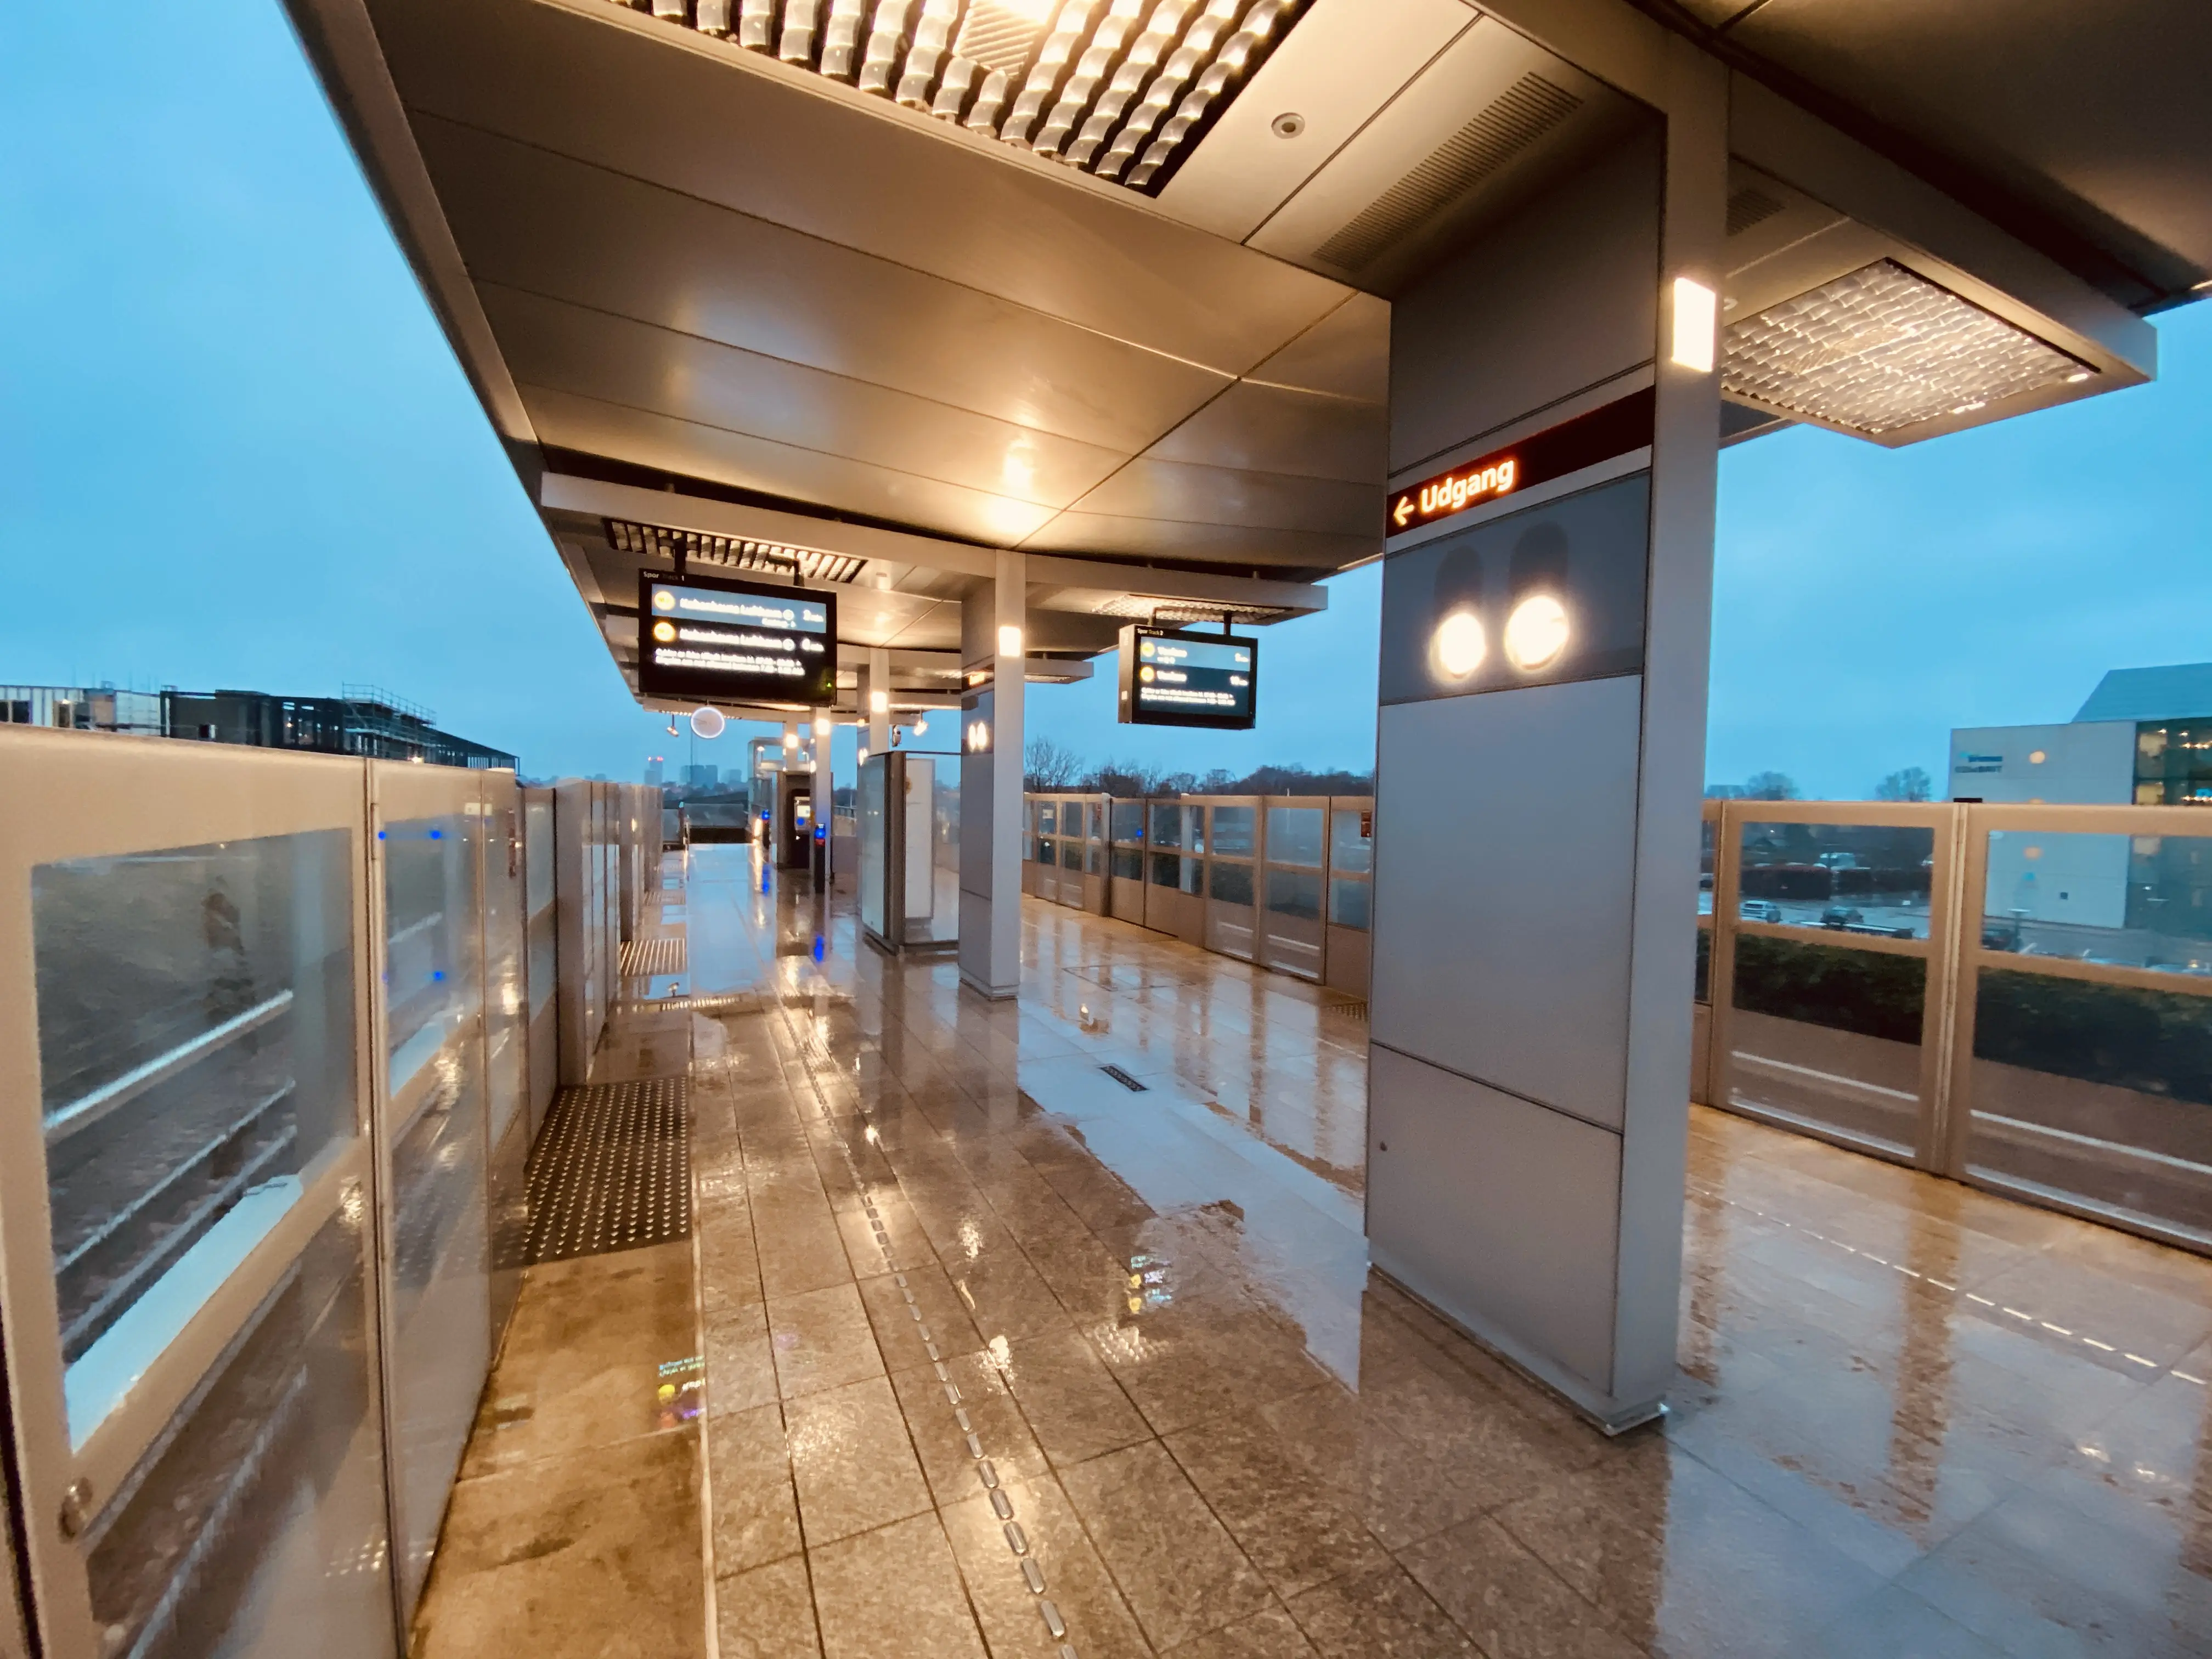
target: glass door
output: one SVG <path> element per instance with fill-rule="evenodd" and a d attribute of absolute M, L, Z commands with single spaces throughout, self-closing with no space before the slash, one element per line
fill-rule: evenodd
<path fill-rule="evenodd" d="M 1257 959 L 1260 804 L 1257 798 L 1213 800 L 1206 809 L 1208 817 L 1205 927 L 1204 944 L 1207 949 L 1249 961 Z"/>
<path fill-rule="evenodd" d="M 1323 917 L 1328 808 L 1326 801 L 1269 802 L 1265 807 L 1260 960 L 1264 965 L 1318 981 L 1323 975 L 1325 940 Z"/>
<path fill-rule="evenodd" d="M 362 763 L 330 757 L 45 732 L 0 733 L 0 1223 L 6 1277 L 0 1291 L 38 1626 L 52 1659 L 210 1654 L 386 1659 L 396 1650 L 372 1279 L 367 871 Z"/>

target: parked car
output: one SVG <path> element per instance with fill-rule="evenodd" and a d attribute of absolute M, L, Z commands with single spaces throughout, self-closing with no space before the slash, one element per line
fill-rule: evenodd
<path fill-rule="evenodd" d="M 1742 920 L 1780 924 L 1784 920 L 1779 906 L 1771 901 L 1755 899 L 1745 899 L 1741 902 L 1740 915 Z"/>
<path fill-rule="evenodd" d="M 1857 908 L 1832 903 L 1823 910 L 1819 922 L 1822 927 L 1838 930 L 1860 925 L 1864 921 L 1863 913 Z"/>

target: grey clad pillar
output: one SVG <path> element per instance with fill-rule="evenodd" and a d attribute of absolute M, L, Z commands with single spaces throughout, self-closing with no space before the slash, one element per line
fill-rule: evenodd
<path fill-rule="evenodd" d="M 1368 1222 L 1376 1265 L 1614 1431 L 1656 1415 L 1674 1372 L 1718 410 L 1711 322 L 1675 336 L 1675 281 L 1717 293 L 1726 172 L 1724 76 L 1684 44 L 1666 69 L 1667 108 L 1398 297 L 1393 319 L 1393 533 L 1385 565 L 1378 740 Z M 1420 507 L 1422 483 L 1451 477 L 1466 484 Z"/>
<path fill-rule="evenodd" d="M 963 600 L 963 642 L 969 687 L 963 697 L 958 961 L 963 982 L 991 999 L 1011 998 L 1018 991 L 1021 934 L 1020 895 L 1024 681 L 1025 571 L 1023 554 L 1002 550 L 996 554 L 994 577 Z"/>

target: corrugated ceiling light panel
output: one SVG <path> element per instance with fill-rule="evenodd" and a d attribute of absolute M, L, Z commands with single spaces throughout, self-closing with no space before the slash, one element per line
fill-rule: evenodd
<path fill-rule="evenodd" d="M 848 584 L 863 570 L 866 562 L 859 556 L 608 519 L 604 525 L 608 541 L 617 550 L 636 556 L 676 560 L 680 556 L 687 562 L 787 576 L 796 574 L 821 582 Z"/>
<path fill-rule="evenodd" d="M 1151 195 L 1159 191 L 1292 24 L 1309 0 L 699 0 L 689 22 L 682 0 L 637 0 L 658 19 L 723 38 L 1007 142 Z"/>
<path fill-rule="evenodd" d="M 1723 391 L 1788 412 L 1874 436 L 1979 409 L 2005 398 L 2086 379 L 2090 371 L 2080 362 L 1890 260 L 1881 260 L 1728 327 L 1723 338 Z"/>

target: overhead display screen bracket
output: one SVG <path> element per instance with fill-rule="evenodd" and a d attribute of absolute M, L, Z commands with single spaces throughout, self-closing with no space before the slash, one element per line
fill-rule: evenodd
<path fill-rule="evenodd" d="M 1255 724 L 1258 645 L 1256 638 L 1191 629 L 1167 629 L 1132 623 L 1120 631 L 1118 714 L 1120 723 L 1237 730 L 1251 729 Z"/>
<path fill-rule="evenodd" d="M 641 696 L 681 702 L 821 707 L 834 704 L 836 694 L 836 615 L 835 593 L 776 584 L 703 577 L 687 573 L 676 577 L 641 572 L 640 580 L 639 689 Z"/>

